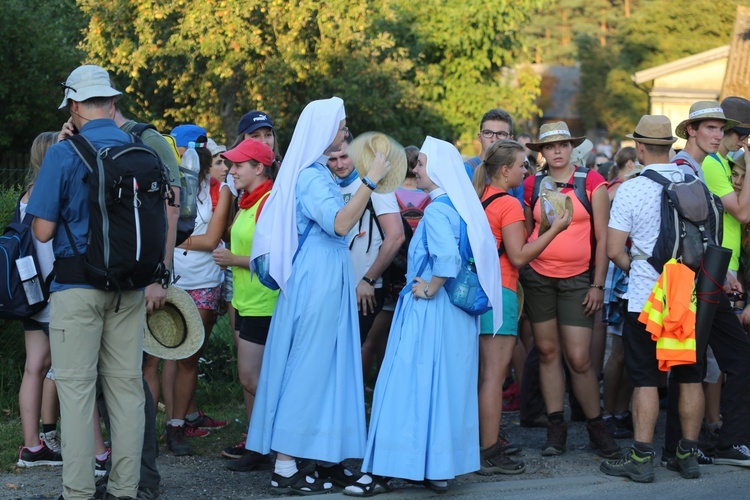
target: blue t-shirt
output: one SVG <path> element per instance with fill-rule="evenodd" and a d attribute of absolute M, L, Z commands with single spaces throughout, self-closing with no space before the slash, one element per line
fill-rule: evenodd
<path fill-rule="evenodd" d="M 53 245 L 55 258 L 73 257 L 75 254 L 61 220 L 67 221 L 79 253 L 85 253 L 87 248 L 89 213 L 88 199 L 89 195 L 87 180 L 89 173 L 87 168 L 68 141 L 64 141 L 50 147 L 45 156 L 26 211 L 34 216 L 57 224 Z M 81 129 L 81 133 L 97 148 L 126 144 L 130 142 L 130 136 L 119 129 L 113 120 L 105 119 L 98 119 L 87 122 Z M 53 282 L 50 288 L 52 292 L 72 288 L 91 288 L 84 285 L 64 285 Z"/>
<path fill-rule="evenodd" d="M 524 205 L 524 190 L 523 184 L 516 188 L 512 188 L 508 190 L 509 195 L 515 197 L 519 202 L 523 209 Z M 473 178 L 474 170 L 468 162 L 464 163 L 467 174 L 471 180 Z M 480 161 L 479 156 L 475 156 L 473 160 L 478 162 Z"/>

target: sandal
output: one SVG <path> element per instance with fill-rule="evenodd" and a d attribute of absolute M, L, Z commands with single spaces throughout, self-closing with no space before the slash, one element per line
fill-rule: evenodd
<path fill-rule="evenodd" d="M 318 464 L 315 469 L 315 477 L 325 481 L 329 481 L 341 488 L 356 484 L 356 482 L 363 476 L 360 474 L 356 474 L 351 471 L 342 464 L 341 463 L 326 467 Z"/>
<path fill-rule="evenodd" d="M 382 476 L 370 475 L 369 477 L 373 480 L 368 484 L 364 484 L 357 481 L 351 483 L 343 489 L 344 495 L 359 497 L 369 497 L 384 493 L 391 491 L 390 487 L 388 484 L 388 480 Z M 366 474 L 361 476 L 362 477 L 366 476 Z"/>
<path fill-rule="evenodd" d="M 333 491 L 333 484 L 329 481 L 324 481 L 312 476 L 306 474 L 304 470 L 298 470 L 294 475 L 288 478 L 282 476 L 274 472 L 271 479 L 271 493 L 282 495 L 288 494 L 311 495 L 316 495 L 329 493 Z"/>

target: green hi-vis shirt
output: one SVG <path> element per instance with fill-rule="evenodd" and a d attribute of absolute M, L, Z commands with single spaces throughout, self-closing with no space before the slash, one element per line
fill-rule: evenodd
<path fill-rule="evenodd" d="M 702 169 L 704 174 L 706 185 L 711 192 L 721 198 L 735 191 L 734 190 L 731 179 L 731 169 L 727 159 L 717 153 L 714 155 L 707 155 L 702 164 Z M 723 216 L 723 237 L 722 246 L 732 251 L 732 255 L 729 266 L 730 270 L 737 271 L 739 268 L 739 260 L 740 256 L 742 228 L 740 222 L 732 216 L 729 212 L 725 210 Z"/>

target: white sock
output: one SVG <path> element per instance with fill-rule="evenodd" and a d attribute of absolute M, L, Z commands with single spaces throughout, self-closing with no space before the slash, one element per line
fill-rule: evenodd
<path fill-rule="evenodd" d="M 182 427 L 186 424 L 184 419 L 172 419 L 167 422 L 168 425 L 175 427 Z"/>
<path fill-rule="evenodd" d="M 274 472 L 279 475 L 287 478 L 291 477 L 298 472 L 296 461 L 294 459 L 290 460 L 281 460 L 277 458 L 275 464 Z"/>
<path fill-rule="evenodd" d="M 368 474 L 363 474 L 362 477 L 357 480 L 357 483 L 365 485 L 371 484 L 373 482 L 373 478 Z"/>
<path fill-rule="evenodd" d="M 200 417 L 200 414 L 197 410 L 196 412 L 186 415 L 186 417 L 185 419 L 189 421 L 193 421 Z"/>

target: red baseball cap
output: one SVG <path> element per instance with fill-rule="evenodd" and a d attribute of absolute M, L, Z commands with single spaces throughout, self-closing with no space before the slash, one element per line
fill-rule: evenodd
<path fill-rule="evenodd" d="M 267 166 L 271 166 L 276 157 L 273 152 L 265 143 L 252 139 L 246 139 L 234 148 L 224 153 L 220 154 L 221 157 L 235 163 L 240 163 L 248 161 L 252 159 L 261 163 Z"/>

